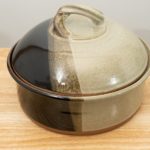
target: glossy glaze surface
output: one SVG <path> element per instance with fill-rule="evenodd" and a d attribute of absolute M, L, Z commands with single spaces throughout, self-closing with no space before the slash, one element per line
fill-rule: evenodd
<path fill-rule="evenodd" d="M 49 24 L 49 20 L 46 21 L 36 27 L 28 33 L 27 34 L 25 37 L 26 38 L 21 39 L 16 46 L 12 56 L 12 63 L 14 68 L 23 79 L 26 80 L 36 86 L 47 89 L 51 89 L 50 78 L 49 74 L 50 70 L 49 71 L 48 56 L 48 35 L 47 31 Z"/>
<path fill-rule="evenodd" d="M 85 101 L 81 100 L 73 101 L 70 99 L 56 99 L 51 97 L 47 97 L 43 95 L 37 94 L 26 89 L 21 86 L 18 86 L 18 93 L 20 102 L 23 109 L 29 117 L 51 129 L 55 129 L 55 131 L 68 133 L 69 134 L 83 134 L 87 133 L 91 134 L 97 131 L 97 132 L 106 131 L 120 124 L 131 117 L 137 110 L 140 107 L 143 96 L 142 85 L 120 96 L 119 95 L 112 98 L 104 98 L 98 99 L 94 101 Z"/>
<path fill-rule="evenodd" d="M 142 77 L 146 70 L 148 63 L 148 56 L 146 48 L 142 42 L 132 33 L 128 31 L 123 27 L 105 17 L 99 12 L 93 9 L 84 10 L 88 8 L 67 6 L 59 10 L 56 16 L 58 15 L 57 20 L 52 19 L 44 22 L 34 28 L 21 39 L 13 50 L 12 59 L 12 64 L 15 72 L 24 80 L 35 86 L 54 92 L 57 92 L 61 94 L 80 96 L 97 95 L 116 91 L 126 87 L 132 84 Z M 60 14 L 63 11 L 69 11 L 74 11 L 64 19 L 64 28 L 62 28 Z M 62 37 L 62 33 L 65 34 L 67 31 L 68 37 Z M 80 13 L 76 12 L 82 9 Z M 59 34 L 60 30 L 64 32 Z M 59 31 L 56 31 L 56 26 L 58 29 Z M 84 25 L 85 29 L 83 30 Z"/>
<path fill-rule="evenodd" d="M 100 29 L 108 29 L 95 35 L 93 31 L 88 34 L 82 32 L 81 40 L 75 33 L 77 30 L 78 34 L 81 29 L 75 30 L 74 25 L 70 24 L 70 20 L 74 21 L 82 18 L 73 15 L 69 21 L 63 20 L 66 26 L 62 28 L 61 8 L 57 13 L 58 17 L 44 22 L 34 28 L 22 38 L 12 50 L 8 58 L 8 68 L 11 74 L 18 83 L 19 83 L 18 90 L 19 99 L 24 110 L 32 119 L 50 128 L 61 131 L 78 134 L 91 133 L 98 131 L 102 131 L 114 127 L 128 119 L 135 113 L 140 106 L 143 96 L 143 83 L 149 75 L 150 69 L 149 54 L 149 49 L 144 42 L 139 39 L 132 33 L 128 31 L 116 23 L 106 18 L 104 19 L 101 13 L 97 15 L 102 19 L 97 23 L 87 28 L 93 28 L 94 25 L 97 26 L 96 32 Z M 88 9 L 86 13 L 82 12 L 86 8 L 73 6 L 69 6 L 69 9 L 82 10 L 79 14 L 90 18 L 95 23 L 95 18 L 93 19 L 98 12 L 94 10 Z M 63 33 L 67 33 L 64 37 L 58 29 L 64 29 Z M 68 6 L 64 8 L 68 11 Z M 92 39 L 88 36 L 92 34 Z M 84 23 L 87 21 L 84 17 Z M 59 21 L 60 25 L 56 26 Z M 67 26 L 69 29 L 65 30 Z M 75 32 L 70 34 L 71 31 Z"/>

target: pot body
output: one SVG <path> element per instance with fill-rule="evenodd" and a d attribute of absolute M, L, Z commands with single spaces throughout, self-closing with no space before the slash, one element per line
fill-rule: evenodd
<path fill-rule="evenodd" d="M 20 85 L 18 85 L 18 93 L 20 102 L 23 109 L 27 115 L 35 121 L 55 131 L 70 134 L 90 134 L 97 133 L 109 130 L 123 123 L 131 117 L 137 111 L 140 106 L 143 95 L 143 84 L 142 84 L 130 90 L 120 94 L 117 94 L 116 96 L 100 98 L 99 96 L 93 100 L 92 98 L 84 101 L 82 98 L 80 102 L 80 100 L 60 98 L 55 98 L 42 95 L 31 91 L 27 89 Z"/>
<path fill-rule="evenodd" d="M 18 93 L 20 102 L 23 109 L 30 118 L 44 126 L 55 131 L 70 134 L 90 134 L 97 133 L 109 130 L 123 123 L 131 117 L 139 108 L 143 97 L 143 88 L 144 82 L 150 73 L 150 56 L 149 49 L 145 43 L 134 35 L 118 25 L 104 18 L 102 14 L 97 11 L 76 6 L 68 6 L 60 9 L 54 18 L 41 23 L 24 36 L 11 51 L 7 63 L 9 72 L 18 84 Z M 79 24 L 82 28 L 77 28 L 78 23 L 77 18 L 83 20 L 79 17 L 72 15 L 72 12 L 78 15 L 82 15 L 89 18 L 92 21 L 92 31 L 88 30 L 91 25 L 85 24 Z M 74 20 L 73 26 L 66 20 L 66 15 Z M 85 27 L 88 32 L 83 32 Z M 62 25 L 62 20 L 66 21 Z"/>

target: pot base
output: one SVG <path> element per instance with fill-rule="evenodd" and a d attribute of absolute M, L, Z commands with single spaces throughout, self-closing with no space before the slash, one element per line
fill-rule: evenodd
<path fill-rule="evenodd" d="M 128 118 L 120 123 L 110 127 L 99 130 L 86 132 L 74 132 L 68 131 L 70 132 L 66 131 L 59 130 L 52 128 L 51 128 L 40 123 L 29 116 L 27 115 L 25 111 L 24 111 L 27 116 L 29 117 L 32 122 L 40 127 L 45 129 L 46 130 L 54 132 L 59 134 L 72 135 L 81 136 L 90 135 L 88 136 L 98 134 L 102 133 L 100 134 L 107 132 L 117 129 L 119 127 L 120 127 L 132 119 L 132 116 L 133 118 L 135 114 L 138 113 L 139 109 L 140 111 L 141 106 L 142 105 L 140 105 L 136 112 L 133 114 Z"/>

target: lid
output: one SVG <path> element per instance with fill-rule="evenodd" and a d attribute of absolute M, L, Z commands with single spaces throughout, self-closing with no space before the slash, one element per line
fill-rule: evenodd
<path fill-rule="evenodd" d="M 137 81 L 145 72 L 148 62 L 148 55 L 144 44 L 133 34 L 115 22 L 103 16 L 103 14 L 95 9 L 83 6 L 69 5 L 59 9 L 58 12 L 54 18 L 43 22 L 35 27 L 22 38 L 13 49 L 12 58 L 12 63 L 13 69 L 21 79 L 37 87 L 51 91 L 66 94 L 81 95 L 89 95 L 109 93 L 126 87 Z"/>

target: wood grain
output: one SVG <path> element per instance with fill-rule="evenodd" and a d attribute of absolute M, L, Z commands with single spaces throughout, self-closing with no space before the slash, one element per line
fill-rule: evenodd
<path fill-rule="evenodd" d="M 118 128 L 112 131 L 101 134 L 89 136 L 76 136 L 57 134 L 42 128 L 32 122 L 23 112 L 19 104 L 16 91 L 16 85 L 14 80 L 12 79 L 7 70 L 6 60 L 7 54 L 8 56 L 9 49 L 0 49 L 0 150 L 35 150 L 33 149 L 40 150 L 150 150 L 150 78 L 146 81 L 145 90 L 144 92 L 145 96 L 142 106 L 135 116 L 129 121 L 125 124 Z"/>

